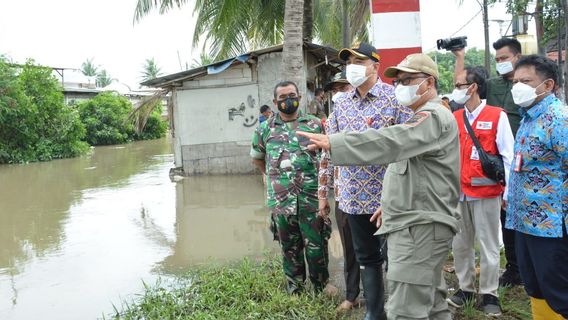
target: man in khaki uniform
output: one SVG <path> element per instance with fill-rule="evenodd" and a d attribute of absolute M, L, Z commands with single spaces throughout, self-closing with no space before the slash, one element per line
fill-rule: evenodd
<path fill-rule="evenodd" d="M 460 175 L 458 129 L 452 113 L 442 105 L 437 96 L 436 83 L 438 79 L 437 65 L 425 54 L 411 54 L 395 67 L 388 68 L 385 72 L 385 77 L 395 77 L 395 95 L 400 104 L 410 107 L 414 112 L 413 117 L 405 123 L 375 130 L 371 129 L 364 132 L 352 132 L 335 134 L 330 136 L 302 133 L 314 143 L 310 148 L 322 148 L 331 151 L 331 161 L 337 165 L 389 164 L 384 180 L 384 187 L 382 195 L 382 209 L 376 212 L 371 219 L 380 227 L 378 234 L 386 234 L 389 245 L 388 256 L 389 265 L 387 274 L 389 295 L 387 306 L 388 319 L 452 319 L 446 303 L 447 290 L 442 274 L 442 268 L 449 251 L 452 239 L 457 230 L 458 215 L 457 206 L 459 198 Z"/>

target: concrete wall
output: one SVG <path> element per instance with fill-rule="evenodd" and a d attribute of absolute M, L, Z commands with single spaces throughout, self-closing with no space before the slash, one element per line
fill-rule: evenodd
<path fill-rule="evenodd" d="M 176 167 L 183 167 L 185 175 L 208 174 L 237 174 L 255 172 L 249 155 L 252 135 L 258 125 L 259 107 L 265 103 L 273 108 L 273 87 L 282 80 L 281 67 L 282 54 L 277 52 L 261 55 L 256 64 L 244 64 L 232 67 L 216 75 L 207 75 L 188 81 L 184 81 L 181 87 L 176 88 L 173 98 L 175 104 L 173 110 L 175 134 L 174 147 Z M 305 87 L 300 84 L 300 92 L 304 97 Z M 313 65 L 314 58 L 310 56 L 308 60 L 309 65 Z M 305 66 L 304 73 L 310 74 L 308 66 Z"/>
<path fill-rule="evenodd" d="M 257 67 L 259 91 L 259 105 L 265 104 L 269 106 L 274 110 L 275 110 L 273 102 L 273 90 L 275 85 L 283 79 L 280 71 L 282 56 L 281 52 L 274 52 L 268 54 L 262 55 L 258 57 L 258 67 Z"/>
<path fill-rule="evenodd" d="M 175 105 L 174 111 L 176 166 L 182 166 L 186 175 L 205 174 L 250 173 L 254 171 L 249 154 L 251 138 L 255 129 L 258 125 L 259 107 L 258 100 L 258 85 L 252 80 L 257 77 L 253 73 L 254 66 L 244 64 L 227 70 L 219 74 L 201 77 L 195 80 L 184 82 L 182 87 L 177 89 L 174 96 Z"/>
<path fill-rule="evenodd" d="M 176 114 L 178 121 L 176 128 L 176 136 L 179 137 L 182 145 L 193 145 L 245 141 L 249 141 L 255 128 L 258 124 L 259 109 L 258 100 L 258 88 L 257 84 L 220 88 L 177 90 Z"/>
<path fill-rule="evenodd" d="M 182 145 L 182 150 L 183 168 L 186 175 L 194 175 L 209 174 L 213 175 L 224 174 L 249 174 L 254 172 L 254 167 L 251 161 L 250 152 L 250 136 L 247 142 L 228 142 L 207 144 L 191 145 Z"/>

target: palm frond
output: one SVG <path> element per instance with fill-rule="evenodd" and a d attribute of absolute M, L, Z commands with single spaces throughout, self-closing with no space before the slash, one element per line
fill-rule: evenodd
<path fill-rule="evenodd" d="M 159 91 L 135 104 L 133 109 L 128 116 L 127 121 L 132 122 L 135 128 L 136 133 L 138 134 L 142 133 L 147 123 L 148 119 L 156 107 L 158 107 L 159 103 L 169 92 L 169 90 L 165 89 Z"/>
<path fill-rule="evenodd" d="M 178 9 L 185 5 L 189 0 L 138 0 L 135 8 L 133 20 L 133 24 L 140 21 L 144 17 L 150 13 L 154 9 L 159 9 L 159 13 L 163 14 L 167 12 L 171 9 L 178 8 Z"/>

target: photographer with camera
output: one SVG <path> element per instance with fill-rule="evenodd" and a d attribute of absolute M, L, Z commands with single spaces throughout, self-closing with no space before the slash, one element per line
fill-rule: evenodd
<path fill-rule="evenodd" d="M 487 104 L 494 106 L 503 108 L 507 114 L 508 119 L 514 136 L 515 136 L 519 127 L 521 116 L 520 118 L 518 107 L 514 102 L 511 92 L 513 85 L 514 66 L 521 57 L 521 45 L 515 38 L 502 38 L 493 43 L 493 47 L 496 51 L 495 58 L 497 71 L 500 76 L 487 80 Z M 498 281 L 501 287 L 510 286 L 521 285 L 522 281 L 519 273 L 515 250 L 515 235 L 513 231 L 504 228 L 506 212 L 502 208 L 501 213 L 502 233 L 505 250 L 505 254 L 507 262 L 505 271 Z M 456 78 L 464 69 L 465 49 L 461 48 L 462 49 L 450 50 L 456 57 L 455 74 Z M 503 207 L 507 207 L 505 201 Z"/>
<path fill-rule="evenodd" d="M 513 155 L 514 138 L 505 112 L 501 108 L 488 105 L 484 99 L 487 89 L 487 71 L 482 67 L 467 67 L 456 76 L 452 97 L 455 102 L 465 104 L 465 108 L 454 112 L 459 132 L 461 163 L 461 190 L 458 208 L 461 218 L 458 223 L 460 231 L 454 237 L 452 246 L 456 273 L 459 283 L 459 290 L 447 302 L 458 308 L 463 307 L 468 300 L 475 301 L 475 268 L 474 239 L 477 238 L 480 244 L 480 268 L 479 293 L 482 297 L 481 306 L 487 316 L 499 316 L 501 312 L 497 291 L 499 284 L 499 214 L 503 199 L 507 194 L 506 184 Z M 501 165 L 486 165 L 491 158 Z"/>

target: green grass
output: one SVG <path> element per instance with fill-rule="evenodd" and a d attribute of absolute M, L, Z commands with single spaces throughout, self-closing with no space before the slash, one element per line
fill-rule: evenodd
<path fill-rule="evenodd" d="M 165 283 L 159 280 L 153 285 L 145 285 L 145 292 L 131 301 L 123 301 L 120 307 L 114 307 L 114 313 L 105 317 L 112 319 L 232 319 L 238 320 L 243 319 L 362 319 L 365 308 L 355 309 L 351 312 L 343 315 L 336 314 L 335 309 L 339 302 L 323 295 L 318 295 L 308 290 L 302 295 L 287 295 L 285 288 L 285 278 L 282 270 L 281 257 L 275 254 L 256 261 L 245 259 L 234 265 L 211 265 L 194 270 L 172 282 Z M 512 288 L 500 288 L 498 292 L 503 312 L 499 319 L 506 320 L 520 319 L 525 320 L 531 319 L 529 299 L 522 286 Z M 455 320 L 470 319 L 487 319 L 476 303 L 471 302 L 461 309 L 452 311 Z M 444 273 L 449 288 L 457 288 L 457 279 L 454 273 Z M 452 263 L 451 258 L 447 263 Z"/>
<path fill-rule="evenodd" d="M 510 288 L 499 288 L 498 291 L 499 298 L 502 309 L 502 316 L 498 318 L 501 320 L 511 320 L 515 319 L 528 320 L 532 319 L 531 313 L 530 302 L 528 297 L 522 286 L 518 286 Z M 479 303 L 468 302 L 464 308 L 458 309 L 451 308 L 455 320 L 460 320 L 465 319 L 470 320 L 487 319 L 479 307 Z M 449 288 L 457 289 L 458 285 L 457 276 L 453 273 L 449 273 L 445 272 L 445 278 Z M 503 251 L 501 254 L 501 266 L 504 267 L 506 263 Z M 450 256 L 448 260 L 448 264 L 452 264 L 454 259 Z M 476 286 L 478 286 L 477 280 L 476 278 Z"/>
<path fill-rule="evenodd" d="M 178 280 L 175 284 L 163 285 L 161 281 L 152 286 L 145 285 L 145 293 L 131 302 L 123 301 L 121 308 L 115 307 L 115 313 L 108 316 L 113 319 L 342 319 L 334 312 L 337 302 L 321 294 L 315 294 L 308 290 L 303 295 L 287 295 L 285 288 L 285 278 L 281 267 L 280 258 L 274 257 L 269 257 L 257 262 L 246 259 L 237 265 L 227 266 L 210 266 L 192 272 Z"/>

